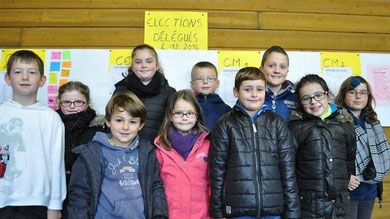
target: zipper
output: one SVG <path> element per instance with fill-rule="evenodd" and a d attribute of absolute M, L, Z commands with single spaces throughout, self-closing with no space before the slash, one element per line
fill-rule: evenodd
<path fill-rule="evenodd" d="M 256 206 L 260 206 L 257 210 L 257 217 L 260 217 L 260 211 L 262 204 L 261 198 L 260 195 L 260 183 L 258 178 L 258 174 L 260 170 L 260 167 L 258 159 L 257 159 L 260 153 L 259 152 L 258 144 L 257 139 L 257 129 L 254 122 L 250 121 L 252 122 L 253 134 L 254 155 L 255 166 L 254 179 L 255 183 L 256 193 L 255 195 L 257 199 L 256 202 L 259 204 Z"/>
<path fill-rule="evenodd" d="M 275 112 L 276 106 L 276 102 L 273 98 L 272 103 L 272 108 Z"/>

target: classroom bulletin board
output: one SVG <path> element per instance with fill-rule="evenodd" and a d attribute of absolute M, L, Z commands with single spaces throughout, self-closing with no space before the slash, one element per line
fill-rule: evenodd
<path fill-rule="evenodd" d="M 89 49 L 40 49 L 44 52 L 39 55 L 44 56 L 46 83 L 38 92 L 38 99 L 54 109 L 57 105 L 56 99 L 59 86 L 68 81 L 80 81 L 88 85 L 91 91 L 91 106 L 100 114 L 104 114 L 104 109 L 115 88 L 115 83 L 123 78 L 131 62 L 131 50 Z M 364 53 L 320 52 L 288 51 L 290 63 L 288 77 L 294 83 L 306 74 L 318 74 L 326 79 L 332 92 L 336 95 L 343 80 L 352 75 L 360 75 L 366 78 L 372 86 L 376 104 L 375 109 L 383 126 L 390 126 L 390 54 Z M 241 68 L 248 66 L 260 67 L 261 58 L 264 51 L 227 51 L 205 50 L 157 50 L 160 64 L 170 85 L 178 90 L 183 89 L 190 89 L 191 71 L 193 65 L 200 61 L 209 61 L 218 67 L 220 84 L 217 91 L 225 102 L 232 106 L 236 100 L 232 93 L 235 73 Z M 4 81 L 4 64 L 9 53 L 8 49 L 0 50 L 1 63 L 0 76 L 0 103 L 12 97 L 12 90 Z"/>

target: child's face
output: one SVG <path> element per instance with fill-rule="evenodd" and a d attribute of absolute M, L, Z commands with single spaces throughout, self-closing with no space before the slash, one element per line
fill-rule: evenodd
<path fill-rule="evenodd" d="M 172 120 L 173 124 L 178 131 L 182 134 L 185 135 L 189 133 L 195 125 L 197 121 L 197 116 L 198 116 L 194 107 L 191 103 L 187 101 L 182 99 L 178 99 L 176 102 L 175 106 L 172 113 Z M 185 114 L 187 115 L 182 115 Z"/>
<path fill-rule="evenodd" d="M 307 114 L 318 117 L 327 112 L 329 100 L 330 100 L 329 96 L 324 90 L 319 83 L 308 83 L 302 87 L 299 91 L 299 94 L 303 108 L 303 109 Z M 308 102 L 306 102 L 301 99 L 308 99 Z"/>
<path fill-rule="evenodd" d="M 194 91 L 202 94 L 206 96 L 209 94 L 214 94 L 219 85 L 219 81 L 217 78 L 217 73 L 211 68 L 206 68 L 199 68 L 195 69 L 194 74 L 194 78 L 191 82 L 191 87 Z"/>
<path fill-rule="evenodd" d="M 264 102 L 265 96 L 265 81 L 260 79 L 258 80 L 246 80 L 242 81 L 238 91 L 235 87 L 233 90 L 235 97 L 237 97 L 240 103 L 244 108 L 249 115 L 252 116 L 262 107 Z"/>
<path fill-rule="evenodd" d="M 60 97 L 60 105 L 59 105 L 61 110 L 65 115 L 74 114 L 83 111 L 87 109 L 89 105 L 87 102 L 86 97 L 78 91 L 76 90 L 71 90 L 69 91 L 65 91 Z"/>
<path fill-rule="evenodd" d="M 110 128 L 112 136 L 112 140 L 115 145 L 118 146 L 124 147 L 128 147 L 133 140 L 137 135 L 138 131 L 142 129 L 144 123 L 141 123 L 141 119 L 138 117 L 132 117 L 128 112 L 121 108 L 118 110 L 115 110 L 111 117 L 110 121 L 106 121 L 107 126 Z"/>
<path fill-rule="evenodd" d="M 352 110 L 352 111 L 356 111 L 360 112 L 367 106 L 368 100 L 368 95 L 369 95 L 367 87 L 368 86 L 364 83 L 362 83 L 354 89 L 346 92 L 344 100 L 346 106 Z"/>
<path fill-rule="evenodd" d="M 30 100 L 34 102 L 36 101 L 37 92 L 39 88 L 45 84 L 46 78 L 45 76 L 41 76 L 38 65 L 34 62 L 27 63 L 19 60 L 12 64 L 9 76 L 8 74 L 5 75 L 5 79 L 7 84 L 12 87 L 13 93 L 13 100 L 18 101 L 26 102 L 22 100 Z"/>
<path fill-rule="evenodd" d="M 266 77 L 267 84 L 272 87 L 281 87 L 282 83 L 286 80 L 287 74 L 289 70 L 289 65 L 287 56 L 281 53 L 276 52 L 272 52 L 267 56 L 267 60 L 265 62 L 263 67 L 261 68 Z"/>
<path fill-rule="evenodd" d="M 153 77 L 158 69 L 158 64 L 156 58 L 151 50 L 147 49 L 139 49 L 141 50 L 137 50 L 133 59 L 132 69 L 135 74 L 141 81 L 146 82 L 150 81 Z"/>

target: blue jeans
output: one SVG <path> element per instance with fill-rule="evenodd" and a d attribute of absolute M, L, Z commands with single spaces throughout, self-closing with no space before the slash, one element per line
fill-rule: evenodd
<path fill-rule="evenodd" d="M 375 198 L 371 199 L 359 200 L 351 200 L 350 204 L 352 205 L 350 207 L 351 211 L 351 219 L 370 219 L 372 214 L 373 208 L 374 208 Z"/>
<path fill-rule="evenodd" d="M 259 217 L 245 216 L 242 216 L 238 217 L 234 217 L 234 219 L 281 219 L 281 216 L 271 216 Z"/>

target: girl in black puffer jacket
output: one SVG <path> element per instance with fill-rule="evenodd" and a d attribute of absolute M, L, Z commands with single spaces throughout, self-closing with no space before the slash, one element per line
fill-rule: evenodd
<path fill-rule="evenodd" d="M 329 104 L 330 96 L 329 89 L 325 81 L 317 75 L 307 75 L 301 79 L 297 85 L 296 90 L 298 97 L 297 103 L 298 109 L 291 114 L 289 126 L 298 144 L 298 150 L 296 160 L 296 172 L 301 202 L 301 208 L 302 218 L 349 218 L 349 206 L 350 202 L 348 192 L 348 184 L 350 177 L 354 172 L 354 165 L 356 150 L 356 140 L 352 118 L 345 110 L 339 109 L 333 104 Z"/>

